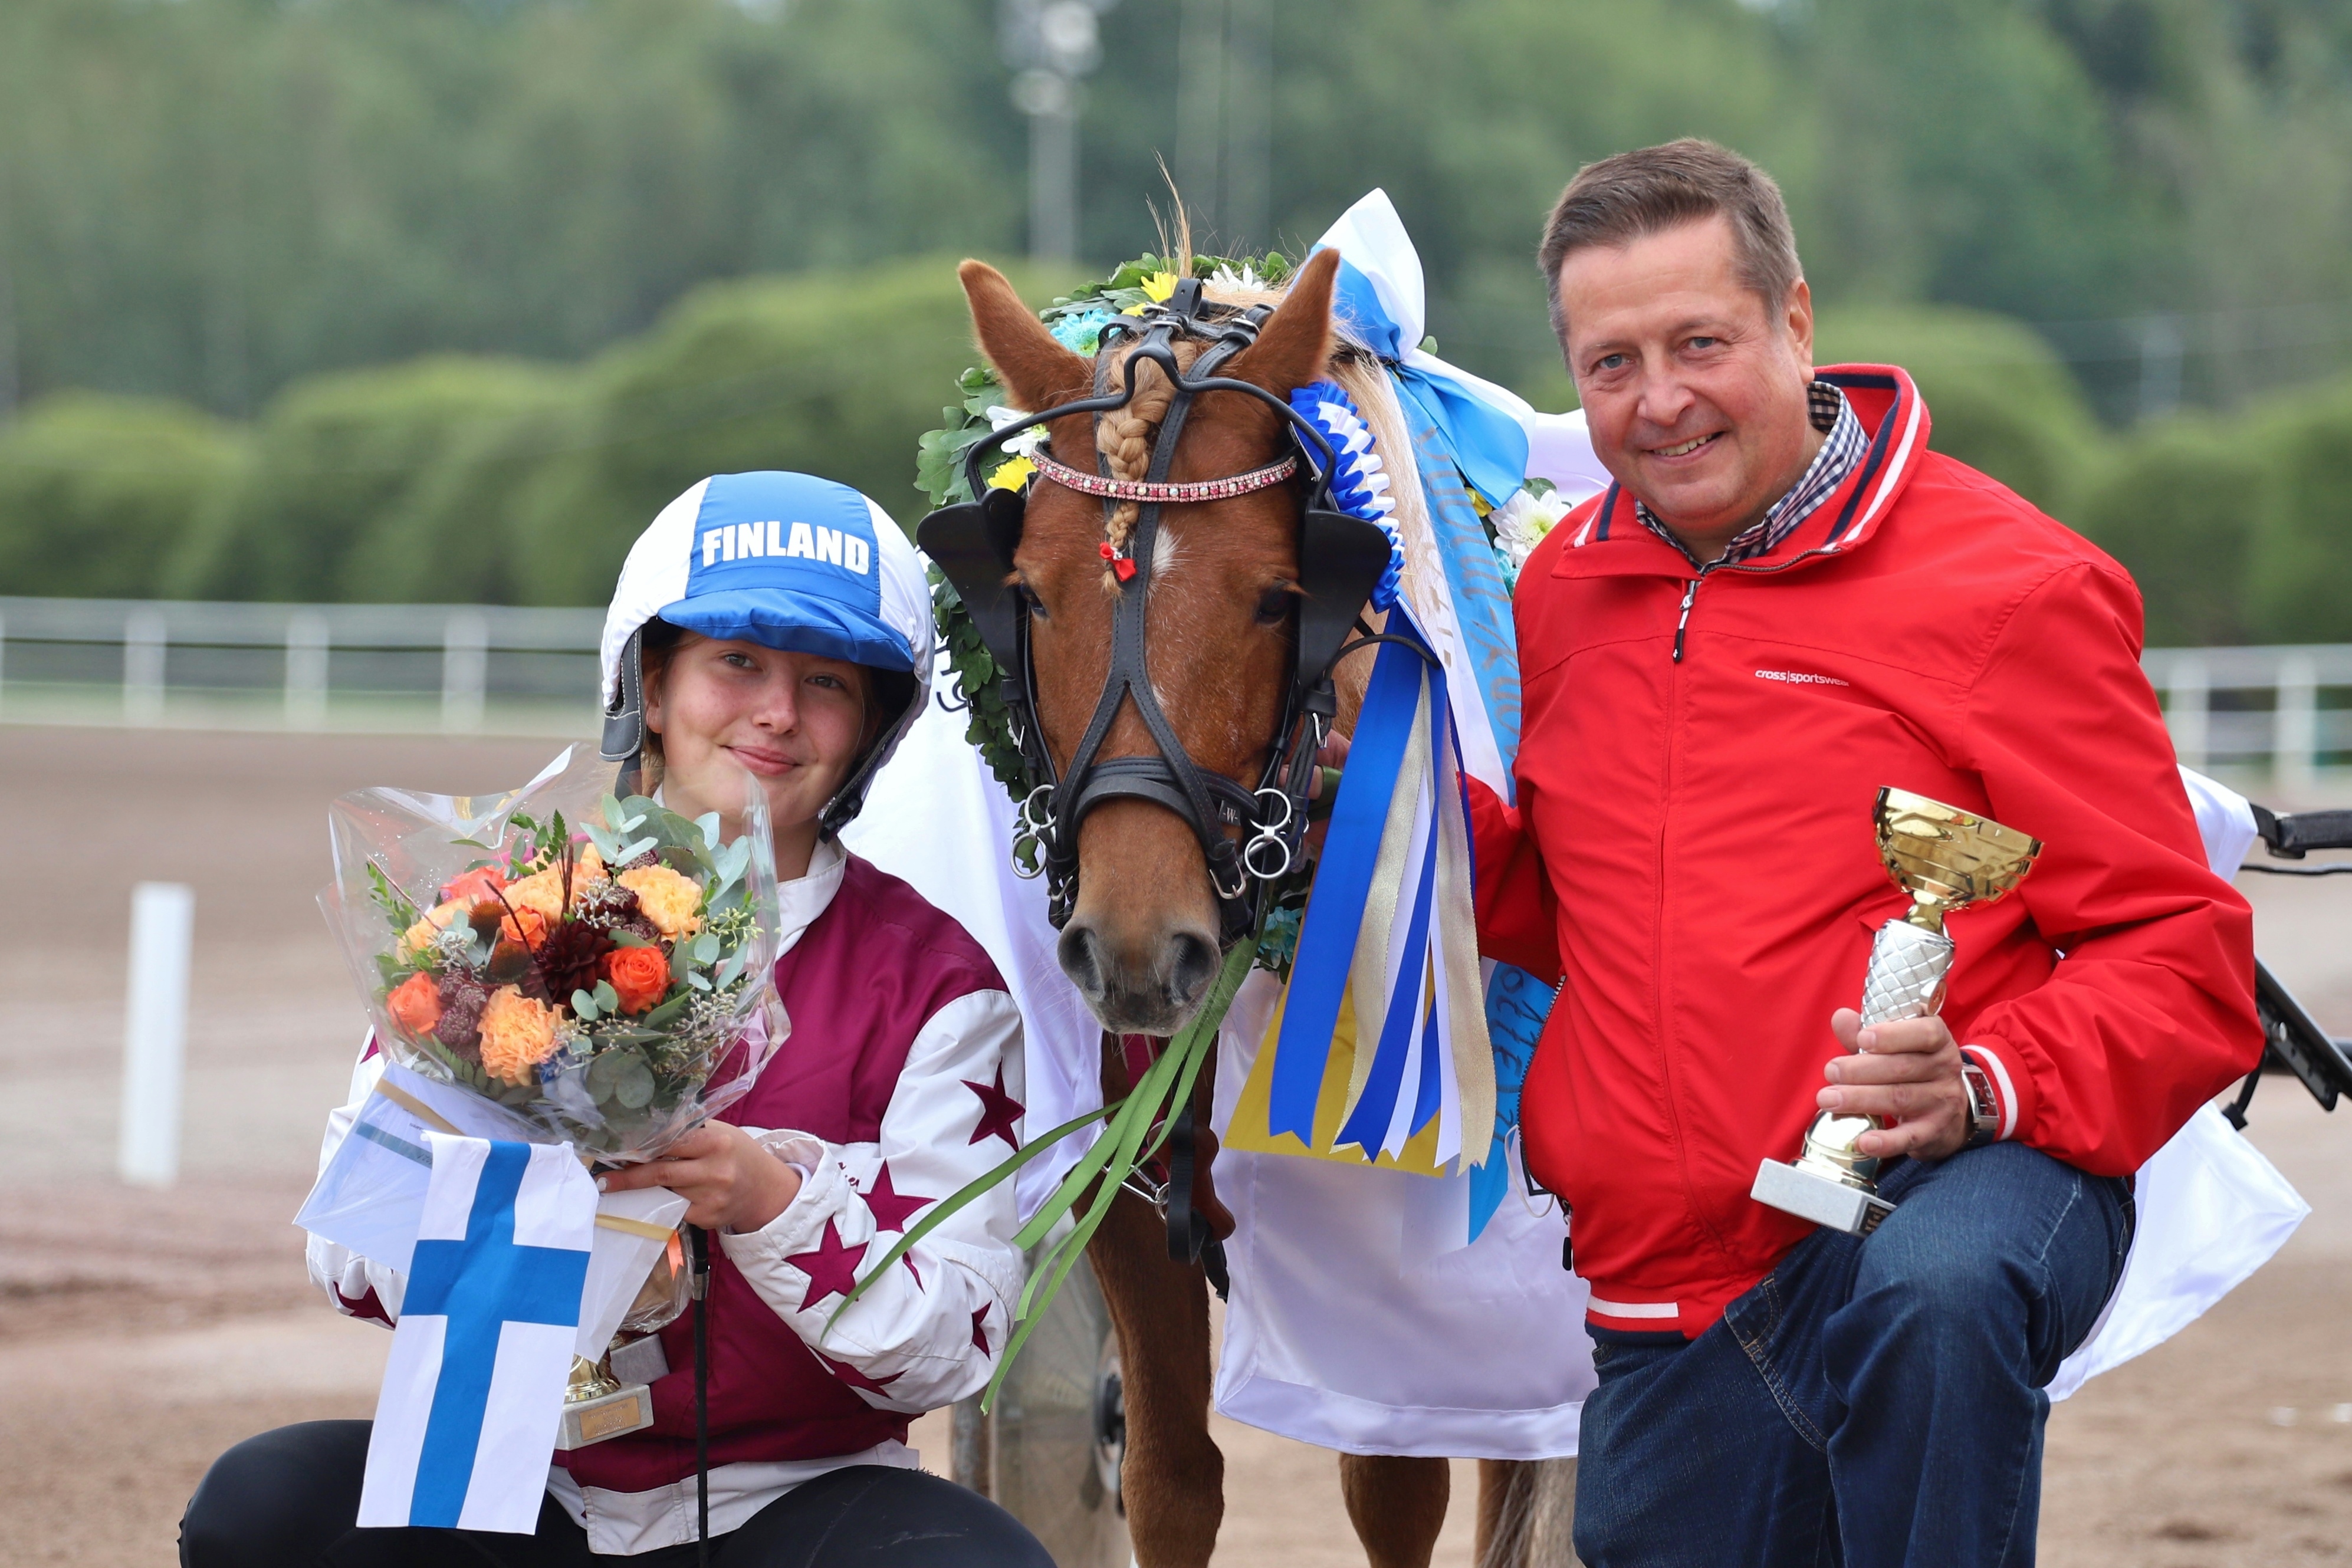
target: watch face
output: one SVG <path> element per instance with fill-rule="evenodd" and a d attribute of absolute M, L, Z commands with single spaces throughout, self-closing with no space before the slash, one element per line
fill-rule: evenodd
<path fill-rule="evenodd" d="M 1972 1063 L 1964 1064 L 1962 1075 L 1969 1094 L 1973 1119 L 1980 1127 L 1997 1125 L 1999 1118 L 1998 1102 L 1989 1079 L 1982 1070 Z"/>

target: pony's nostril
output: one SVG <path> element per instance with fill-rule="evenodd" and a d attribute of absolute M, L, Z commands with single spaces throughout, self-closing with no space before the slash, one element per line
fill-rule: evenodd
<path fill-rule="evenodd" d="M 1099 998 L 1105 992 L 1105 981 L 1099 957 L 1099 943 L 1089 926 L 1074 922 L 1061 936 L 1057 947 L 1058 961 L 1066 975 L 1087 997 Z"/>
<path fill-rule="evenodd" d="M 1206 991 L 1219 967 L 1215 946 L 1196 934 L 1181 933 L 1170 939 L 1169 993 L 1171 1003 L 1180 1010 L 1188 1009 Z"/>

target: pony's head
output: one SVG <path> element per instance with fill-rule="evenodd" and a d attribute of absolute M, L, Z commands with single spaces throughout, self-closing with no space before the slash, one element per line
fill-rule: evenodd
<path fill-rule="evenodd" d="M 1290 483 L 1211 500 L 1163 504 L 1149 559 L 1143 664 L 1155 702 L 1196 768 L 1254 788 L 1267 766 L 1288 696 L 1301 588 L 1301 483 Z M 1200 1006 L 1229 940 L 1201 839 L 1186 817 L 1149 799 L 1129 794 L 1094 804 L 1077 825 L 1077 890 L 1060 939 L 1059 962 L 1107 1030 L 1171 1034 Z M 1112 665 L 1114 615 L 1124 589 L 1114 560 L 1138 522 L 1138 502 L 1099 499 L 1055 482 L 1034 486 L 1013 559 L 1011 588 L 1026 608 L 1038 726 L 1059 771 L 1066 772 L 1100 705 Z M 1156 363 L 1127 364 L 1137 339 L 1108 333 L 1095 362 L 1061 345 L 994 268 L 969 260 L 961 270 L 981 346 L 1018 408 L 1043 411 L 1125 385 L 1131 368 L 1136 392 L 1121 408 L 1054 420 L 1049 455 L 1070 470 L 1118 480 L 1145 479 L 1176 389 Z M 1250 343 L 1217 371 L 1282 399 L 1324 374 L 1331 346 L 1331 298 L 1338 255 L 1326 251 L 1308 262 Z M 1280 410 L 1244 392 L 1196 393 L 1163 478 L 1171 483 L 1226 478 L 1277 464 L 1293 447 Z M 1132 699 L 1112 713 L 1097 755 L 1101 759 L 1163 754 Z M 1186 337 L 1172 345 L 1186 374 L 1207 340 Z"/>

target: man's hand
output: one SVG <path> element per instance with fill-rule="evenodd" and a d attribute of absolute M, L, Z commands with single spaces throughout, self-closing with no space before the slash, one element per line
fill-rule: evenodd
<path fill-rule="evenodd" d="M 662 1186 L 690 1200 L 686 1220 L 705 1229 L 758 1230 L 774 1219 L 795 1197 L 802 1179 L 798 1172 L 738 1127 L 712 1120 L 681 1138 L 662 1159 L 616 1169 L 597 1178 L 600 1191 L 625 1191 Z"/>
<path fill-rule="evenodd" d="M 1889 1124 L 1884 1130 L 1863 1134 L 1854 1146 L 1864 1155 L 1890 1158 L 1902 1154 L 1939 1160 L 1958 1152 L 1966 1142 L 1974 1117 L 1970 1097 L 1961 1075 L 1963 1058 L 1947 1025 L 1937 1016 L 1863 1027 L 1859 1012 L 1844 1008 L 1832 1014 L 1832 1033 L 1853 1054 L 1832 1060 L 1823 1070 L 1830 1085 L 1816 1096 L 1821 1109 L 1846 1115 L 1874 1115 Z"/>

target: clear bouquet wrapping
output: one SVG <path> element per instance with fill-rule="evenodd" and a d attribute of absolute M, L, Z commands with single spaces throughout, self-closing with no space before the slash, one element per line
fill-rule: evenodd
<path fill-rule="evenodd" d="M 764 795 L 746 772 L 740 833 L 728 839 L 716 811 L 690 820 L 624 786 L 619 768 L 574 746 L 522 788 L 488 800 L 371 788 L 339 798 L 329 813 L 336 882 L 320 899 L 352 965 L 381 1048 L 395 1063 L 493 1101 L 518 1122 L 518 1137 L 566 1143 L 605 1164 L 647 1159 L 747 1091 L 790 1027 L 772 985 L 777 949 L 776 880 Z"/>

